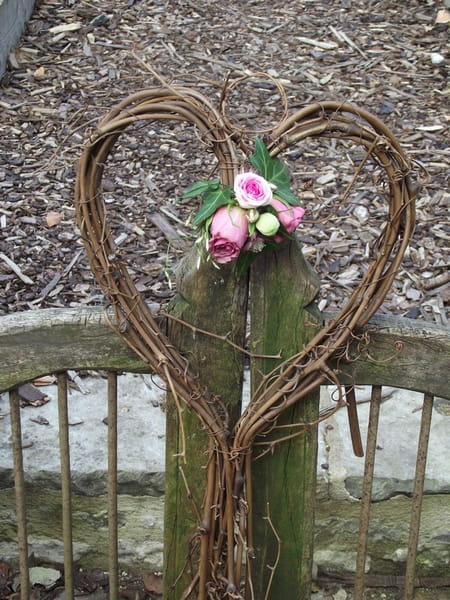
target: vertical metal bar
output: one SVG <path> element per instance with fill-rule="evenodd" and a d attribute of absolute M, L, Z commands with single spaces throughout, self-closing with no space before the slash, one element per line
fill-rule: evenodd
<path fill-rule="evenodd" d="M 354 385 L 344 386 L 346 401 L 348 419 L 350 430 L 352 445 L 355 456 L 360 457 L 364 456 L 361 438 L 358 415 L 356 403 L 355 390 Z"/>
<path fill-rule="evenodd" d="M 409 536 L 407 560 L 405 576 L 405 581 L 404 600 L 413 600 L 414 594 L 415 574 L 421 514 L 427 456 L 433 405 L 433 396 L 428 394 L 424 394 L 424 400 L 422 410 L 422 416 L 419 436 L 415 476 L 413 492 Z"/>
<path fill-rule="evenodd" d="M 108 516 L 109 538 L 109 596 L 110 600 L 118 600 L 118 534 L 117 501 L 117 374 L 111 371 L 108 375 Z"/>
<path fill-rule="evenodd" d="M 66 600 L 74 600 L 73 557 L 72 530 L 71 478 L 69 439 L 68 410 L 67 399 L 67 375 L 64 373 L 58 375 L 58 408 L 61 475 L 62 507 L 62 525 L 63 531 L 64 565 L 65 595 Z"/>
<path fill-rule="evenodd" d="M 354 600 L 363 600 L 364 590 L 364 579 L 368 537 L 369 520 L 375 458 L 379 416 L 381 400 L 381 386 L 373 386 L 372 389 L 368 427 L 366 446 L 366 455 L 362 491 L 358 545 L 356 564 L 354 594 Z"/>
<path fill-rule="evenodd" d="M 10 414 L 14 467 L 14 478 L 16 505 L 17 521 L 17 530 L 19 554 L 20 584 L 20 600 L 29 600 L 30 596 L 30 589 L 28 559 L 27 524 L 26 520 L 25 491 L 22 448 L 21 420 L 20 413 L 20 397 L 17 390 L 11 390 L 9 395 L 10 403 Z"/>

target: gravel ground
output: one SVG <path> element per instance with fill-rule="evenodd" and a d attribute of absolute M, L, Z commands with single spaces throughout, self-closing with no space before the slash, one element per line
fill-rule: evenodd
<path fill-rule="evenodd" d="M 101 304 L 103 297 L 93 282 L 75 224 L 72 198 L 76 163 L 85 139 L 101 116 L 129 93 L 167 81 L 195 87 L 217 104 L 227 76 L 235 77 L 261 70 L 281 79 L 291 111 L 311 102 L 336 98 L 362 106 L 386 121 L 409 154 L 426 168 L 430 177 L 418 199 L 418 227 L 400 274 L 382 310 L 446 324 L 450 294 L 449 278 L 450 196 L 448 189 L 448 60 L 446 10 L 443 2 L 413 0 L 402 6 L 392 0 L 338 1 L 194 1 L 107 0 L 103 2 L 40 0 L 17 49 L 12 54 L 0 90 L 1 129 L 0 188 L 0 311 L 4 313 L 38 308 Z M 195 133 L 183 126 L 155 123 L 126 132 L 107 166 L 103 186 L 110 222 L 130 260 L 140 290 L 150 300 L 163 301 L 176 289 L 172 269 L 182 253 L 182 244 L 167 243 L 168 229 L 189 242 L 192 232 L 185 222 L 194 206 L 178 199 L 191 182 L 207 176 L 213 160 L 200 149 Z M 362 152 L 336 141 L 310 141 L 285 157 L 292 167 L 295 189 L 304 197 L 309 219 L 299 231 L 305 254 L 322 277 L 321 308 L 332 309 L 340 306 L 366 267 L 385 216 L 386 206 L 382 175 L 372 166 L 364 171 L 346 202 L 341 196 Z M 229 99 L 228 110 L 233 123 L 272 128 L 283 112 L 278 92 L 267 79 L 257 78 L 239 86 Z"/>

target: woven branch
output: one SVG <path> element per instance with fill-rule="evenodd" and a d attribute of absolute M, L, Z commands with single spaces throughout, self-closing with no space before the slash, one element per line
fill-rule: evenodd
<path fill-rule="evenodd" d="M 115 312 L 120 325 L 118 332 L 125 342 L 165 380 L 175 396 L 197 414 L 210 436 L 206 494 L 204 499 L 202 519 L 191 543 L 198 548 L 199 558 L 192 581 L 181 598 L 187 599 L 195 594 L 199 600 L 209 599 L 242 598 L 242 582 L 252 591 L 250 559 L 254 553 L 252 535 L 251 450 L 256 438 L 275 426 L 280 414 L 325 382 L 337 382 L 337 377 L 328 366 L 333 355 L 344 355 L 350 339 L 376 312 L 391 286 L 414 227 L 414 199 L 417 191 L 412 182 L 410 161 L 391 132 L 373 115 L 352 105 L 333 102 L 313 104 L 284 119 L 270 135 L 269 150 L 273 156 L 309 137 L 327 137 L 348 140 L 365 148 L 366 154 L 384 169 L 389 183 L 389 208 L 387 221 L 379 239 L 376 257 L 369 266 L 364 277 L 334 321 L 323 328 L 302 351 L 286 360 L 265 377 L 231 433 L 226 430 L 227 416 L 208 390 L 201 389 L 194 373 L 190 373 L 186 360 L 163 334 L 136 288 L 127 268 L 126 261 L 116 246 L 107 222 L 100 186 L 105 162 L 121 134 L 136 121 L 179 120 L 194 124 L 202 140 L 215 154 L 223 183 L 232 185 L 239 166 L 236 150 L 248 154 L 248 141 L 200 94 L 183 87 L 176 86 L 168 88 L 153 88 L 131 95 L 111 110 L 102 121 L 86 146 L 79 162 L 75 193 L 78 223 L 94 275 Z"/>

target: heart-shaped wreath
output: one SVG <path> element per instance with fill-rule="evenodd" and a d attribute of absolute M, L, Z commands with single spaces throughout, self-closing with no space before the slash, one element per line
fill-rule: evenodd
<path fill-rule="evenodd" d="M 199 563 L 191 584 L 182 597 L 187 598 L 197 589 L 198 598 L 241 598 L 241 582 L 252 577 L 248 566 L 253 546 L 250 529 L 251 507 L 245 503 L 251 496 L 251 448 L 256 436 L 264 433 L 286 409 L 301 401 L 305 395 L 324 383 L 340 383 L 328 364 L 334 355 L 344 352 L 352 337 L 376 312 L 389 289 L 400 264 L 414 225 L 414 201 L 416 190 L 410 177 L 412 166 L 396 139 L 385 125 L 367 111 L 348 104 L 332 101 L 313 104 L 283 118 L 267 137 L 267 155 L 274 159 L 286 149 L 310 137 L 327 137 L 350 141 L 366 150 L 363 164 L 370 158 L 384 169 L 389 185 L 388 216 L 379 240 L 376 255 L 359 284 L 337 316 L 320 330 L 301 352 L 283 361 L 257 389 L 248 406 L 229 432 L 222 405 L 214 400 L 213 390 L 204 390 L 187 366 L 187 361 L 166 337 L 138 291 L 127 269 L 127 262 L 117 247 L 108 224 L 100 189 L 105 162 L 122 133 L 133 123 L 160 120 L 177 120 L 194 124 L 202 140 L 217 158 L 219 180 L 191 191 L 191 196 L 217 189 L 219 185 L 234 190 L 241 166 L 238 155 L 251 156 L 250 143 L 244 131 L 238 131 L 226 117 L 224 105 L 217 111 L 202 94 L 181 86 L 151 88 L 132 95 L 114 107 L 101 122 L 84 149 L 78 168 L 75 196 L 78 223 L 94 275 L 113 309 L 119 324 L 117 332 L 132 349 L 149 364 L 150 368 L 164 379 L 173 395 L 198 415 L 210 438 L 207 476 L 208 480 L 201 532 Z M 211 212 L 197 223 L 204 225 Z M 208 223 L 206 229 L 207 236 L 212 236 Z"/>

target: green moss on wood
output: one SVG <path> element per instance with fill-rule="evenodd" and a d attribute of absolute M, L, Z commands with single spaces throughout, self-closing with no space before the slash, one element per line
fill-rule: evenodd
<path fill-rule="evenodd" d="M 187 570 L 179 577 L 185 568 L 190 546 L 189 541 L 196 532 L 199 522 L 195 507 L 201 510 L 203 495 L 205 488 L 205 468 L 208 458 L 208 438 L 197 417 L 184 406 L 183 414 L 186 448 L 186 463 L 180 455 L 183 444 L 176 406 L 173 399 L 169 399 L 167 409 L 165 544 L 165 565 L 164 569 L 165 593 L 166 598 L 179 598 L 191 579 L 191 573 Z M 243 347 L 245 334 L 245 309 L 247 294 L 245 279 L 236 280 L 233 266 L 224 266 L 219 270 L 206 263 L 197 268 L 197 257 L 195 251 L 183 261 L 177 273 L 177 296 L 171 304 L 170 312 L 185 321 L 204 330 L 227 337 L 235 343 Z M 224 341 L 196 332 L 176 322 L 172 322 L 168 319 L 169 337 L 185 356 L 191 371 L 198 374 L 199 380 L 211 392 L 218 395 L 227 408 L 232 421 L 236 419 L 240 412 L 243 372 L 243 356 Z"/>
<path fill-rule="evenodd" d="M 273 453 L 255 461 L 253 469 L 255 547 L 257 554 L 253 570 L 255 596 L 263 598 L 271 577 L 270 567 L 276 566 L 269 598 L 274 599 L 285 597 L 309 600 L 311 574 L 317 436 L 316 427 L 306 433 L 277 445 Z M 318 289 L 318 280 L 305 261 L 297 245 L 292 242 L 276 253 L 262 255 L 252 270 L 250 292 L 251 348 L 253 352 L 273 355 L 279 353 L 285 360 L 300 350 L 316 331 L 317 323 L 313 316 L 315 309 L 307 310 Z M 277 424 L 284 426 L 283 436 L 298 431 L 289 424 L 314 421 L 317 416 L 319 393 L 313 393 L 282 415 Z M 258 385 L 262 374 L 271 371 L 279 361 L 272 359 L 256 359 L 251 361 L 253 390 Z M 269 434 L 263 441 L 268 441 L 274 437 Z M 259 454 L 256 446 L 253 453 Z M 279 546 L 277 535 L 282 542 Z"/>

